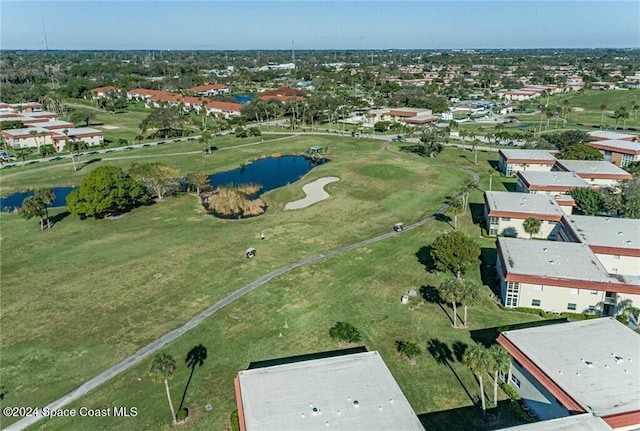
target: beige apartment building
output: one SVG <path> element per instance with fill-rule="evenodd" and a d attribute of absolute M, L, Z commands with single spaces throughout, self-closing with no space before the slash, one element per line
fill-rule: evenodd
<path fill-rule="evenodd" d="M 516 174 L 517 178 L 516 191 L 522 193 L 557 195 L 567 194 L 572 190 L 578 188 L 591 188 L 590 184 L 580 177 L 574 172 L 561 172 L 557 171 L 553 172 L 530 171 L 521 171 Z"/>
<path fill-rule="evenodd" d="M 594 313 L 606 316 L 619 314 L 624 303 L 640 304 L 640 277 L 620 274 L 610 274 L 587 244 L 555 241 L 540 241 L 512 238 L 498 238 L 496 267 L 500 285 L 503 304 L 509 308 L 537 308 L 550 312 Z"/>
<path fill-rule="evenodd" d="M 533 150 L 511 149 L 501 149 L 499 152 L 499 161 L 498 163 L 499 169 L 504 175 L 511 176 L 520 171 L 551 171 L 556 162 L 555 153 L 547 150 Z"/>

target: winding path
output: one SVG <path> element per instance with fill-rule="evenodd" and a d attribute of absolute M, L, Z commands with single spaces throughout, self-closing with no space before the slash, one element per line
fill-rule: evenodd
<path fill-rule="evenodd" d="M 69 393 L 47 405 L 49 409 L 60 409 L 83 396 L 92 390 L 97 388 L 110 379 L 122 373 L 156 352 L 169 342 L 173 341 L 183 334 L 197 326 L 209 317 L 228 305 L 278 276 L 297 268 L 320 260 L 340 254 L 402 234 L 402 232 L 389 231 L 390 232 L 333 250 L 310 256 L 275 270 L 259 278 L 227 296 L 212 306 L 208 308 L 190 320 L 182 326 L 166 334 L 77 388 Z M 6 431 L 23 430 L 46 417 L 39 415 L 25 418 L 5 428 Z M 437 216 L 445 213 L 449 207 L 445 204 L 433 215 L 406 226 L 404 231 L 414 229 L 434 220 Z M 457 168 L 473 176 L 473 181 L 468 190 L 478 185 L 480 179 L 478 174 L 468 169 Z M 382 144 L 382 151 L 386 153 L 388 142 Z"/>

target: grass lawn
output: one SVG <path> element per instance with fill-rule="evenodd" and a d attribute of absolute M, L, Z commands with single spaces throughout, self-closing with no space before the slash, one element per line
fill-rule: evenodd
<path fill-rule="evenodd" d="M 193 196 L 185 195 L 148 207 L 139 208 L 119 220 L 76 220 L 58 210 L 53 212 L 58 220 L 53 230 L 40 234 L 37 222 L 20 220 L 15 214 L 1 214 L 2 329 L 2 380 L 9 392 L 5 401 L 14 405 L 42 405 L 61 395 L 207 308 L 224 296 L 264 274 L 287 263 L 388 231 L 399 219 L 407 224 L 431 214 L 442 204 L 443 197 L 461 190 L 471 176 L 447 165 L 453 162 L 474 166 L 460 157 L 460 150 L 448 150 L 439 158 L 398 157 L 380 152 L 380 142 L 320 136 L 301 136 L 204 156 L 200 153 L 182 156 L 159 155 L 159 159 L 189 171 L 211 172 L 235 168 L 242 162 L 267 155 L 297 153 L 314 144 L 328 146 L 333 161 L 310 172 L 303 181 L 268 193 L 265 198 L 270 206 L 265 216 L 239 221 L 215 219 L 203 211 Z M 407 276 L 416 281 L 396 284 L 406 265 L 395 265 L 396 255 L 406 255 L 407 262 L 415 261 L 417 243 L 389 255 L 384 245 L 379 245 L 381 256 L 358 274 L 334 264 L 318 263 L 318 268 L 337 269 L 336 290 L 342 292 L 349 283 L 372 279 L 376 266 L 384 267 L 387 289 L 394 289 L 391 303 L 397 302 L 397 288 L 424 284 L 425 270 L 407 270 Z M 301 184 L 326 176 L 338 176 L 342 180 L 326 187 L 333 198 L 304 210 L 282 212 L 285 203 L 302 197 Z M 62 186 L 79 180 L 67 166 L 49 171 L 24 168 L 26 174 L 9 177 L 6 182 L 49 183 L 53 171 Z M 264 292 L 283 283 L 282 298 L 290 298 L 277 306 L 302 310 L 299 319 L 307 320 L 304 302 L 297 302 L 286 288 L 289 279 L 299 294 L 301 284 L 293 273 L 271 282 Z M 241 316 L 249 344 L 257 337 L 245 312 L 232 307 L 224 312 Z M 289 354 L 276 349 L 263 352 L 247 350 L 242 361 Z M 362 249 L 331 261 L 355 264 L 370 251 Z M 426 243 L 444 225 L 415 232 L 417 242 Z M 98 161 L 95 165 L 110 163 L 125 167 L 140 159 L 133 156 L 124 159 Z M 259 247 L 259 259 L 247 261 L 243 251 L 251 245 Z M 259 301 L 251 304 L 252 314 L 267 313 L 272 307 Z M 321 349 L 323 344 L 300 342 L 298 353 Z M 365 320 L 370 311 L 366 301 L 358 305 L 362 312 L 352 315 Z M 371 347 L 390 341 L 371 336 Z M 217 337 L 222 344 L 229 344 L 234 335 Z M 245 366 L 243 362 L 225 370 L 231 374 Z M 307 331 L 320 331 L 312 318 Z M 317 270 L 304 267 L 296 274 L 307 274 Z M 218 347 L 206 342 L 214 358 Z M 268 236 L 264 244 L 259 240 L 261 230 Z M 228 360 L 240 360 L 240 356 L 230 353 Z M 271 340 L 263 348 L 274 348 Z M 518 318 L 509 313 L 506 319 Z"/>

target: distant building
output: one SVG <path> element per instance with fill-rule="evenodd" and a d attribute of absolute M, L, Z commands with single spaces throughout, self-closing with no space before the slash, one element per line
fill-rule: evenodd
<path fill-rule="evenodd" d="M 501 235 L 522 238 L 529 238 L 529 234 L 524 231 L 523 223 L 528 218 L 534 218 L 541 221 L 540 231 L 533 236 L 536 238 L 555 239 L 557 235 L 558 225 L 564 215 L 571 213 L 573 206 L 573 200 L 569 201 L 566 206 L 561 206 L 554 197 L 543 194 L 537 194 L 484 191 L 484 213 L 488 234 L 494 236 Z"/>
<path fill-rule="evenodd" d="M 636 89 L 640 88 L 640 71 L 636 71 L 634 75 L 630 76 L 626 76 L 624 80 L 624 85 L 628 88 L 632 88 Z"/>
<path fill-rule="evenodd" d="M 215 96 L 220 94 L 224 94 L 229 92 L 229 87 L 224 84 L 216 83 L 214 84 L 208 84 L 194 87 L 187 89 L 188 92 L 195 93 L 201 96 Z"/>
<path fill-rule="evenodd" d="M 108 98 L 114 97 L 120 94 L 121 90 L 116 87 L 112 86 L 106 86 L 104 87 L 100 87 L 90 90 L 91 95 L 93 99 Z"/>
<path fill-rule="evenodd" d="M 640 276 L 640 222 L 634 219 L 572 215 L 566 215 L 562 219 L 557 237 L 560 241 L 575 242 L 586 244 L 609 273 L 636 276 Z"/>
<path fill-rule="evenodd" d="M 311 359 L 297 357 L 274 365 L 240 371 L 235 380 L 236 400 L 241 431 L 268 430 L 365 430 L 369 431 L 382 430 L 425 430 L 378 352 L 374 351 Z"/>
<path fill-rule="evenodd" d="M 520 394 L 524 403 L 542 421 L 532 425 L 512 428 L 519 431 L 548 430 L 598 431 L 610 429 L 622 431 L 637 430 L 640 426 L 640 392 L 637 387 L 640 380 L 640 336 L 613 318 L 596 319 L 556 324 L 502 332 L 497 340 L 512 356 L 512 363 L 507 382 Z M 589 418 L 588 414 L 593 415 L 606 423 L 611 428 L 604 427 L 602 423 Z M 563 422 L 567 427 L 557 427 L 558 422 Z"/>
<path fill-rule="evenodd" d="M 588 182 L 591 186 L 604 187 L 616 186 L 621 181 L 634 179 L 632 175 L 624 170 L 608 161 L 594 161 L 572 160 L 558 160 L 554 168 L 555 171 L 570 172 L 574 172 L 584 180 Z"/>
<path fill-rule="evenodd" d="M 511 176 L 520 171 L 551 171 L 556 162 L 554 155 L 556 152 L 545 150 L 502 149 L 500 149 L 498 166 L 500 171 L 507 176 Z"/>
<path fill-rule="evenodd" d="M 638 142 L 637 137 L 634 137 L 635 140 L 623 140 L 617 139 L 592 141 L 586 144 L 597 149 L 603 154 L 605 161 L 608 161 L 621 167 L 624 167 L 634 162 L 640 161 L 640 142 Z"/>
<path fill-rule="evenodd" d="M 522 193 L 538 193 L 550 195 L 568 194 L 572 190 L 578 188 L 591 188 L 590 184 L 580 177 L 574 172 L 564 172 L 556 171 L 552 172 L 530 171 L 517 171 L 516 191 Z"/>

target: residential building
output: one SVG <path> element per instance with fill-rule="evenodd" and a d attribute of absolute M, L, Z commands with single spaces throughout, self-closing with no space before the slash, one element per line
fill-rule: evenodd
<path fill-rule="evenodd" d="M 220 94 L 224 94 L 229 92 L 229 87 L 224 84 L 217 83 L 213 84 L 209 84 L 198 86 L 193 87 L 186 90 L 186 91 L 197 94 L 201 96 L 215 96 Z"/>
<path fill-rule="evenodd" d="M 595 161 L 573 160 L 557 160 L 554 170 L 565 172 L 574 172 L 580 177 L 589 183 L 593 187 L 607 187 L 616 186 L 620 181 L 633 179 L 632 175 L 626 171 L 608 161 Z"/>
<path fill-rule="evenodd" d="M 497 340 L 512 356 L 512 365 L 508 375 L 509 383 L 520 395 L 526 406 L 544 421 L 561 418 L 571 427 L 565 428 L 555 427 L 558 421 L 540 422 L 540 427 L 522 428 L 522 430 L 607 430 L 586 417 L 587 413 L 602 419 L 608 426 L 617 431 L 637 430 L 640 426 L 640 392 L 637 387 L 640 382 L 640 336 L 613 318 L 596 319 L 555 324 L 502 332 Z M 583 428 L 577 428 L 570 418 L 572 414 L 586 419 Z"/>
<path fill-rule="evenodd" d="M 503 304 L 508 308 L 536 308 L 550 312 L 593 313 L 603 315 L 618 315 L 622 304 L 640 304 L 640 277 L 630 275 L 610 274 L 587 244 L 555 241 L 540 241 L 502 237 L 497 239 L 497 260 L 496 265 Z"/>
<path fill-rule="evenodd" d="M 318 359 L 299 357 L 278 360 L 279 365 L 269 365 L 254 367 L 239 372 L 235 380 L 236 400 L 241 431 L 266 430 L 324 430 L 328 429 L 373 431 L 378 430 L 425 430 L 378 352 L 367 352 L 349 353 L 331 352 L 332 356 L 323 355 Z"/>
<path fill-rule="evenodd" d="M 634 75 L 630 76 L 626 76 L 624 80 L 624 83 L 627 88 L 632 88 L 636 89 L 640 88 L 640 71 L 636 71 Z"/>
<path fill-rule="evenodd" d="M 29 127 L 31 128 L 13 129 L 1 130 L 0 133 L 5 139 L 6 144 L 14 149 L 30 148 L 28 147 L 37 148 L 47 145 L 53 145 L 53 141 L 52 137 L 56 135 L 56 133 L 41 127 Z"/>
<path fill-rule="evenodd" d="M 610 140 L 631 141 L 637 141 L 639 136 L 635 135 L 626 133 L 622 133 L 614 131 L 604 131 L 598 130 L 600 131 L 592 131 L 587 134 L 595 141 L 606 141 Z"/>
<path fill-rule="evenodd" d="M 572 215 L 566 215 L 562 219 L 558 233 L 558 239 L 562 241 L 575 242 L 586 244 L 609 273 L 636 276 L 640 276 L 640 221 L 634 219 Z"/>
<path fill-rule="evenodd" d="M 499 170 L 507 176 L 511 176 L 520 171 L 551 171 L 556 162 L 555 153 L 547 150 L 533 150 L 511 149 L 499 149 Z"/>
<path fill-rule="evenodd" d="M 119 94 L 121 90 L 113 86 L 103 86 L 105 87 L 100 87 L 90 90 L 91 95 L 92 99 L 108 98 L 113 97 Z"/>
<path fill-rule="evenodd" d="M 210 115 L 221 116 L 225 118 L 238 117 L 241 115 L 241 111 L 243 107 L 243 104 L 228 102 L 211 101 L 206 104 L 207 113 Z"/>
<path fill-rule="evenodd" d="M 597 90 L 601 90 L 616 89 L 618 88 L 615 82 L 610 82 L 596 81 L 598 82 L 593 82 L 590 84 L 592 89 Z"/>
<path fill-rule="evenodd" d="M 484 191 L 484 214 L 488 234 L 494 236 L 499 235 L 522 238 L 529 238 L 529 234 L 524 231 L 523 223 L 528 218 L 534 218 L 541 221 L 540 231 L 534 235 L 535 238 L 556 239 L 558 225 L 567 210 L 570 215 L 572 206 L 561 207 L 554 197 L 543 194 L 537 194 L 502 192 Z"/>
<path fill-rule="evenodd" d="M 605 160 L 621 167 L 624 167 L 634 162 L 640 161 L 640 141 L 639 143 L 636 136 L 630 140 L 610 139 L 612 140 L 596 140 L 586 144 L 597 149 L 603 154 Z"/>
<path fill-rule="evenodd" d="M 578 188 L 588 188 L 592 186 L 574 172 L 562 172 L 556 171 L 552 172 L 530 171 L 517 171 L 517 175 L 516 191 L 523 193 L 539 193 L 551 195 L 567 194 L 572 190 Z"/>

